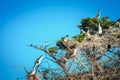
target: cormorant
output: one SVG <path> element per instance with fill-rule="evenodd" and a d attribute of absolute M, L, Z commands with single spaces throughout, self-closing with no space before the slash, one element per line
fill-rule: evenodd
<path fill-rule="evenodd" d="M 87 30 L 87 35 L 90 36 L 89 30 Z"/>
<path fill-rule="evenodd" d="M 120 27 L 120 18 L 119 18 L 116 23 L 117 24 L 118 24 L 119 29 Z"/>
<path fill-rule="evenodd" d="M 102 28 L 100 24 L 100 22 L 98 28 L 98 33 L 101 34 L 102 32 Z"/>
<path fill-rule="evenodd" d="M 39 66 L 41 62 L 44 57 L 45 56 L 40 56 L 35 62 L 33 69 L 32 74 L 35 74 L 38 69 Z"/>
<path fill-rule="evenodd" d="M 101 9 L 99 9 L 98 12 L 97 16 L 96 16 L 98 19 L 99 21 Z"/>
<path fill-rule="evenodd" d="M 67 42 L 68 40 L 69 35 L 66 35 L 63 39 L 64 42 Z"/>
<path fill-rule="evenodd" d="M 86 33 L 82 28 L 81 30 L 81 34 Z"/>

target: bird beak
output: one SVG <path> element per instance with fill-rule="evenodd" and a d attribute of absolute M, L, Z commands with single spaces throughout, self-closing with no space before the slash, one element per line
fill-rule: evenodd
<path fill-rule="evenodd" d="M 38 60 L 39 60 L 39 64 L 41 61 L 44 57 L 45 56 L 40 56 Z"/>

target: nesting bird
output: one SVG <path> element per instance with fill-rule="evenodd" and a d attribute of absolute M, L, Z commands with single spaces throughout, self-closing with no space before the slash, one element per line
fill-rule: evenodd
<path fill-rule="evenodd" d="M 90 36 L 89 30 L 87 30 L 87 35 Z"/>
<path fill-rule="evenodd" d="M 63 39 L 64 42 L 66 42 L 70 39 L 68 39 L 69 35 L 66 35 Z"/>
<path fill-rule="evenodd" d="M 118 24 L 119 29 L 120 27 L 120 18 L 119 18 L 116 23 L 117 24 Z"/>
<path fill-rule="evenodd" d="M 81 30 L 81 34 L 86 33 L 82 28 Z"/>
<path fill-rule="evenodd" d="M 120 27 L 120 22 L 118 20 L 116 24 L 118 24 L 119 29 Z"/>
<path fill-rule="evenodd" d="M 99 22 L 98 29 L 98 33 L 101 34 L 102 34 L 102 28 Z"/>
<path fill-rule="evenodd" d="M 35 74 L 36 73 L 41 62 L 44 57 L 45 56 L 40 56 L 35 62 L 33 69 L 32 74 Z"/>

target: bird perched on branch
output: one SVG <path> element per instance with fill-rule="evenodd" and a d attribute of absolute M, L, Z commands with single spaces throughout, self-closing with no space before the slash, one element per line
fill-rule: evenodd
<path fill-rule="evenodd" d="M 118 24 L 119 29 L 120 27 L 120 18 L 119 18 L 116 23 L 117 24 Z"/>
<path fill-rule="evenodd" d="M 33 69 L 32 74 L 36 74 L 36 73 L 41 62 L 44 57 L 45 56 L 41 56 L 35 61 Z"/>
<path fill-rule="evenodd" d="M 66 35 L 66 36 L 62 38 L 64 42 L 66 42 L 70 39 L 68 39 L 69 35 Z"/>
<path fill-rule="evenodd" d="M 89 30 L 87 30 L 87 35 L 90 36 Z"/>
<path fill-rule="evenodd" d="M 102 34 L 102 28 L 99 22 L 98 29 L 98 33 L 101 34 Z"/>
<path fill-rule="evenodd" d="M 82 28 L 81 31 L 81 35 L 85 33 L 86 33 Z"/>
<path fill-rule="evenodd" d="M 98 18 L 99 21 L 101 10 L 100 8 L 98 11 L 98 13 L 96 17 Z"/>
<path fill-rule="evenodd" d="M 28 73 L 27 74 L 27 80 L 41 80 L 39 77 L 39 75 L 35 73 L 38 71 L 38 68 L 43 58 L 43 56 L 40 56 L 35 62 L 33 69 L 34 70 Z"/>

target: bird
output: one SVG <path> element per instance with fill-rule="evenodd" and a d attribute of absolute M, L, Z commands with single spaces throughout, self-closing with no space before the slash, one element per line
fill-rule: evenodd
<path fill-rule="evenodd" d="M 66 35 L 63 39 L 64 42 L 66 42 L 70 39 L 68 39 L 69 35 Z"/>
<path fill-rule="evenodd" d="M 74 48 L 73 56 L 75 56 L 76 58 L 78 48 L 76 48 L 75 50 Z"/>
<path fill-rule="evenodd" d="M 116 25 L 117 23 L 119 28 L 120 28 L 120 21 L 117 21 Z"/>
<path fill-rule="evenodd" d="M 101 34 L 102 34 L 102 28 L 99 22 L 98 29 L 98 33 Z"/>
<path fill-rule="evenodd" d="M 81 31 L 81 35 L 85 33 L 86 33 L 82 28 Z"/>
<path fill-rule="evenodd" d="M 99 9 L 98 12 L 97 16 L 96 16 L 98 19 L 99 21 L 101 9 Z"/>
<path fill-rule="evenodd" d="M 41 62 L 44 57 L 45 56 L 41 56 L 35 61 L 33 69 L 32 74 L 35 74 L 36 73 Z"/>
<path fill-rule="evenodd" d="M 76 47 L 71 55 L 71 57 L 72 57 L 76 58 L 79 47 L 77 47 L 77 49 Z"/>
<path fill-rule="evenodd" d="M 90 36 L 89 30 L 87 30 L 87 35 Z"/>

